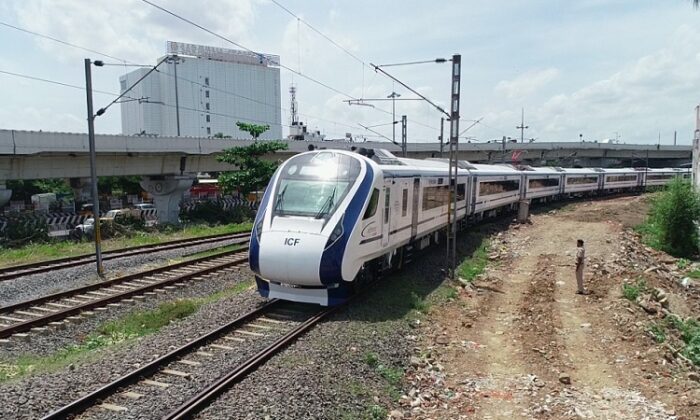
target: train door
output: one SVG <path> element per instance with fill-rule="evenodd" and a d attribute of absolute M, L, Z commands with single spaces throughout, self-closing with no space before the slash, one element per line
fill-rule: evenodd
<path fill-rule="evenodd" d="M 411 218 L 412 216 L 411 227 L 411 237 L 412 241 L 417 235 L 418 221 L 419 210 L 420 186 L 420 178 L 414 178 L 413 184 L 412 203 L 412 211 Z"/>
<path fill-rule="evenodd" d="M 390 230 L 391 208 L 391 190 L 392 180 L 385 180 L 384 191 L 384 204 L 382 218 L 382 230 L 381 243 L 382 247 L 386 247 L 389 243 Z"/>

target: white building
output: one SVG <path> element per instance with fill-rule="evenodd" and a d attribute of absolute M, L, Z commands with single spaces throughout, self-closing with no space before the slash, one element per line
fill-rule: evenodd
<path fill-rule="evenodd" d="M 142 134 L 147 135 L 178 136 L 178 116 L 179 115 L 179 136 L 208 137 L 220 133 L 235 138 L 250 139 L 250 133 L 239 131 L 236 125 L 237 121 L 270 126 L 269 130 L 261 135 L 260 139 L 282 139 L 279 56 L 252 53 L 244 51 L 172 42 L 169 41 L 166 61 L 130 91 L 121 106 L 122 133 L 126 135 Z M 150 68 L 140 68 L 120 77 L 120 87 L 122 93 L 147 73 Z"/>

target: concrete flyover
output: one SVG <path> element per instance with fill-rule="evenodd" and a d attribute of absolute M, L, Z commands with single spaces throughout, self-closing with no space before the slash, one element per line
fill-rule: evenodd
<path fill-rule="evenodd" d="M 163 196 L 158 201 L 168 203 L 166 213 L 173 214 L 172 199 L 168 194 L 181 194 L 187 183 L 199 172 L 214 172 L 236 170 L 231 165 L 216 161 L 216 157 L 223 149 L 251 144 L 253 140 L 241 140 L 209 138 L 96 135 L 98 176 L 140 175 L 145 177 L 143 186 L 157 194 L 160 186 Z M 579 166 L 644 166 L 648 158 L 650 166 L 677 166 L 691 162 L 691 146 L 673 146 L 609 144 L 582 142 L 530 143 L 466 143 L 460 144 L 460 158 L 474 162 L 495 163 L 514 160 L 536 165 Z M 82 179 L 89 177 L 88 139 L 86 134 L 8 130 L 0 130 L 0 208 L 10 198 L 4 184 L 8 180 L 59 178 Z M 354 147 L 386 148 L 399 156 L 401 148 L 389 142 L 352 143 L 339 141 L 314 142 L 288 141 L 289 149 L 269 158 L 282 159 L 307 150 L 312 146 L 319 148 L 350 149 Z M 417 158 L 440 157 L 440 146 L 437 141 L 433 143 L 408 143 L 408 156 Z M 448 156 L 446 145 L 443 155 Z"/>

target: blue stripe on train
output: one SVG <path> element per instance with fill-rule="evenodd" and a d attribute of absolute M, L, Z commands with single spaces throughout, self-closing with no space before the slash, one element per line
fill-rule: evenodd
<path fill-rule="evenodd" d="M 262 219 L 264 219 L 268 203 L 274 183 L 277 174 L 275 173 L 266 188 L 254 222 L 250 240 L 249 253 L 249 265 L 251 270 L 258 275 L 260 274 L 259 263 L 259 244 L 257 238 L 257 229 Z"/>
<path fill-rule="evenodd" d="M 373 170 L 370 164 L 365 162 L 366 168 L 366 173 L 357 191 L 346 209 L 343 221 L 343 236 L 327 249 L 323 252 L 319 269 L 319 277 L 322 284 L 329 284 L 338 283 L 342 285 L 343 281 L 342 276 L 342 260 L 350 236 L 355 226 L 358 222 L 365 203 L 369 198 L 374 176 Z M 341 294 L 346 293 L 345 287 L 339 287 L 334 289 L 329 289 L 329 302 L 336 293 Z"/>

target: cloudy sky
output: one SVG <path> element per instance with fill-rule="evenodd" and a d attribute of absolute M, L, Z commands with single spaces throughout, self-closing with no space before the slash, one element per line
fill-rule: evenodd
<path fill-rule="evenodd" d="M 462 129 L 472 120 L 484 118 L 464 135 L 481 141 L 508 136 L 519 137 L 520 109 L 525 108 L 526 138 L 549 141 L 595 140 L 618 137 L 626 143 L 657 143 L 671 143 L 676 129 L 679 144 L 689 144 L 694 127 L 693 110 L 700 101 L 700 12 L 692 8 L 689 0 L 588 0 L 566 1 L 544 0 L 381 1 L 373 0 L 276 0 L 368 65 L 363 64 L 313 31 L 270 0 L 152 0 L 254 50 L 281 55 L 282 63 L 351 97 L 383 98 L 394 90 L 408 98 L 412 94 L 369 68 L 368 63 L 384 64 L 462 55 Z M 163 54 L 167 40 L 233 47 L 227 43 L 137 0 L 6 0 L 0 3 L 0 22 L 16 26 L 137 63 L 153 64 Z M 0 84 L 4 102 L 0 106 L 0 128 L 86 132 L 84 91 L 20 78 L 2 73 L 10 72 L 84 86 L 83 57 L 105 59 L 97 55 L 25 33 L 0 24 Z M 293 81 L 297 86 L 302 118 L 332 137 L 365 132 L 357 124 L 375 125 L 391 123 L 391 115 L 369 107 L 347 106 L 342 95 L 282 69 L 282 108 L 288 108 L 287 88 Z M 426 64 L 386 69 L 439 104 L 449 104 L 450 67 L 446 64 Z M 440 114 L 423 102 L 397 102 L 397 114 L 407 114 L 409 141 L 434 141 L 438 134 Z M 110 92 L 119 91 L 118 78 L 126 69 L 118 66 L 94 69 L 94 89 Z M 115 107 L 97 121 L 96 130 L 101 133 L 120 133 L 120 110 Z M 97 108 L 111 101 L 110 95 L 96 94 L 95 103 Z M 375 129 L 390 137 L 390 125 Z M 390 103 L 377 103 L 378 109 L 391 110 Z"/>

